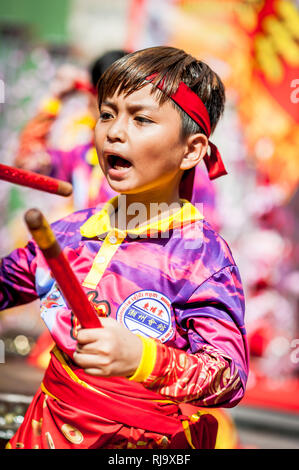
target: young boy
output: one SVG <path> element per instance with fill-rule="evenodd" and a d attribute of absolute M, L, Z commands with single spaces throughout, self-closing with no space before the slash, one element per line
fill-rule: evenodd
<path fill-rule="evenodd" d="M 95 142 L 100 165 L 112 189 L 121 194 L 98 211 L 87 208 L 53 224 L 52 228 L 85 292 L 101 316 L 103 328 L 83 329 L 67 306 L 35 242 L 30 241 L 26 248 L 17 250 L 1 262 L 1 307 L 5 308 L 40 297 L 42 316 L 56 344 L 42 384 L 27 412 L 24 421 L 7 447 L 15 448 L 212 448 L 215 444 L 217 426 L 207 407 L 231 407 L 239 402 L 244 393 L 248 368 L 248 359 L 244 325 L 244 296 L 238 271 L 228 245 L 206 222 L 200 212 L 186 199 L 192 197 L 192 179 L 196 165 L 204 158 L 212 178 L 225 173 L 219 154 L 209 139 L 224 108 L 224 88 L 219 78 L 206 64 L 175 48 L 158 47 L 132 53 L 119 60 L 105 72 L 98 85 L 100 117 L 95 130 Z M 208 145 L 212 154 L 207 156 Z"/>

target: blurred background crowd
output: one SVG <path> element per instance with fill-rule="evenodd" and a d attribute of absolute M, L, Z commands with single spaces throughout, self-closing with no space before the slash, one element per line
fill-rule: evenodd
<path fill-rule="evenodd" d="M 234 409 L 228 411 L 222 446 L 230 448 L 299 448 L 299 246 L 298 242 L 299 176 L 299 6 L 296 0 L 119 0 L 54 0 L 50 2 L 11 0 L 0 4 L 0 163 L 17 166 L 71 181 L 74 187 L 73 196 L 66 199 L 3 182 L 0 183 L 0 257 L 27 242 L 28 234 L 22 217 L 26 209 L 38 205 L 51 222 L 76 209 L 97 204 L 111 197 L 111 191 L 102 179 L 93 144 L 93 130 L 97 117 L 94 89 L 99 75 L 111 61 L 130 51 L 158 45 L 169 45 L 181 48 L 208 63 L 219 74 L 226 86 L 227 103 L 225 112 L 213 137 L 224 160 L 229 175 L 208 184 L 209 199 L 206 210 L 207 218 L 229 243 L 241 272 L 246 298 L 246 322 L 250 351 L 250 373 L 245 399 Z M 0 442 L 7 440 L 19 424 L 43 372 L 51 345 L 35 303 L 2 313 L 0 317 L 1 354 L 0 361 Z"/>

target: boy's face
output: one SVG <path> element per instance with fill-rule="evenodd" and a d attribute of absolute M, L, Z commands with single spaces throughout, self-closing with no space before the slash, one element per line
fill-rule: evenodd
<path fill-rule="evenodd" d="M 115 94 L 104 101 L 100 109 L 100 117 L 95 128 L 95 143 L 100 165 L 112 189 L 122 194 L 136 194 L 148 191 L 164 192 L 166 188 L 168 193 L 173 185 L 174 192 L 178 187 L 182 172 L 180 166 L 186 146 L 181 137 L 181 119 L 178 111 L 174 108 L 169 100 L 161 106 L 154 95 L 150 93 L 152 85 L 147 85 L 128 96 Z"/>

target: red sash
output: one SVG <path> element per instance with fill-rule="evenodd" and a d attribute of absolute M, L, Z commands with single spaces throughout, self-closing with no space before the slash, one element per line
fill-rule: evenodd
<path fill-rule="evenodd" d="M 206 414 L 201 415 L 197 407 L 187 404 L 180 405 L 169 400 L 163 400 L 162 396 L 147 389 L 141 384 L 119 377 L 103 378 L 87 375 L 67 359 L 56 347 L 51 354 L 51 361 L 45 374 L 42 386 L 43 391 L 54 398 L 66 403 L 76 409 L 80 409 L 127 426 L 141 429 L 165 435 L 171 437 L 171 448 L 214 448 L 216 440 L 218 424 L 216 419 L 212 415 Z M 185 413 L 193 416 L 186 416 Z"/>

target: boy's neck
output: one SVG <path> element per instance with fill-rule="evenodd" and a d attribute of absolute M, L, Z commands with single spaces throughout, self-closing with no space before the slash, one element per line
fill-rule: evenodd
<path fill-rule="evenodd" d="M 182 204 L 179 195 L 178 190 L 161 192 L 150 191 L 142 193 L 120 195 L 118 199 L 119 200 L 118 211 L 118 215 L 115 219 L 114 224 L 115 227 L 121 230 L 125 230 L 133 224 L 131 228 L 135 228 L 152 223 L 158 220 L 164 219 L 170 216 L 179 210 Z"/>

